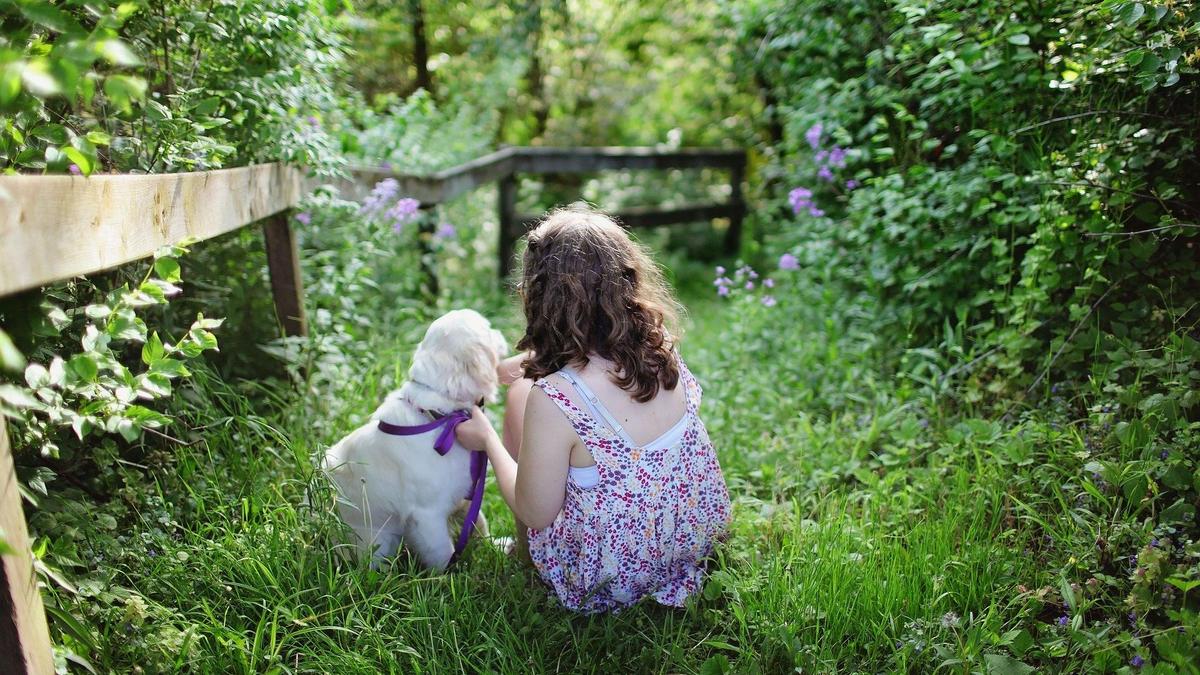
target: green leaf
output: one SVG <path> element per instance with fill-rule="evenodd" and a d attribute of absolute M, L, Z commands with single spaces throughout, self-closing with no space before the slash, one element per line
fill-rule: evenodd
<path fill-rule="evenodd" d="M 49 123 L 37 126 L 30 131 L 30 135 L 36 138 L 58 145 L 62 145 L 69 141 L 69 134 L 66 128 L 62 124 Z"/>
<path fill-rule="evenodd" d="M 984 661 L 986 665 L 986 670 L 989 675 L 1030 675 L 1036 672 L 1034 668 L 1010 656 L 1001 654 L 984 654 Z"/>
<path fill-rule="evenodd" d="M 0 329 L 0 369 L 14 371 L 20 371 L 25 365 L 25 359 L 6 332 Z"/>
<path fill-rule="evenodd" d="M 1023 46 L 1029 45 L 1031 40 L 1029 35 L 1025 33 L 1019 33 L 1008 36 L 1008 42 L 1011 44 Z"/>
<path fill-rule="evenodd" d="M 88 354 L 76 354 L 68 361 L 67 366 L 68 371 L 72 373 L 80 380 L 85 382 L 89 382 L 95 379 L 99 373 L 99 367 L 95 360 Z"/>
<path fill-rule="evenodd" d="M 1133 25 L 1137 23 L 1145 13 L 1145 8 L 1143 4 L 1139 2 L 1125 4 L 1122 14 L 1122 20 L 1128 25 Z"/>
<path fill-rule="evenodd" d="M 175 259 L 168 257 L 159 258 L 154 261 L 154 268 L 157 275 L 165 281 L 174 283 L 181 280 L 179 263 Z"/>
<path fill-rule="evenodd" d="M 26 384 L 34 390 L 51 385 L 51 378 L 49 372 L 44 366 L 35 363 L 29 365 L 24 372 Z"/>
<path fill-rule="evenodd" d="M 106 146 L 111 144 L 112 139 L 111 135 L 106 132 L 98 130 L 91 130 L 86 135 L 87 140 L 93 144 L 99 146 Z"/>
<path fill-rule="evenodd" d="M 141 356 L 143 363 L 150 365 L 161 359 L 165 356 L 165 350 L 162 342 L 157 332 L 153 332 L 149 338 L 143 346 Z"/>
<path fill-rule="evenodd" d="M 94 167 L 93 160 L 82 152 L 73 147 L 68 146 L 63 150 L 67 157 L 73 164 L 77 165 L 82 173 L 86 176 L 91 174 Z"/>
<path fill-rule="evenodd" d="M 142 64 L 142 60 L 122 41 L 114 38 L 102 41 L 98 46 L 98 50 L 103 57 L 111 63 L 122 66 L 138 66 Z"/>
<path fill-rule="evenodd" d="M 144 79 L 137 77 L 121 75 L 111 75 L 105 79 L 104 86 L 105 93 L 114 105 L 127 113 L 132 110 L 132 104 L 143 99 L 146 91 L 147 85 Z"/>
<path fill-rule="evenodd" d="M 12 102 L 20 93 L 21 87 L 22 73 L 25 65 L 23 61 L 17 61 L 4 65 L 0 70 L 0 104 L 7 104 Z"/>
<path fill-rule="evenodd" d="M 1200 580 L 1191 580 L 1178 576 L 1172 576 L 1166 580 L 1167 582 L 1186 593 L 1195 588 L 1200 587 Z"/>
<path fill-rule="evenodd" d="M 18 409 L 26 408 L 39 409 L 43 407 L 42 403 L 32 396 L 26 389 L 7 384 L 0 384 L 0 401 Z"/>
<path fill-rule="evenodd" d="M 24 88 L 37 97 L 46 98 L 58 95 L 62 92 L 62 87 L 58 80 L 50 71 L 49 63 L 44 59 L 36 59 L 26 63 L 21 75 Z"/>
<path fill-rule="evenodd" d="M 60 33 L 84 33 L 83 28 L 68 14 L 49 2 L 42 1 L 38 2 L 20 2 L 20 11 L 27 19 L 36 24 Z"/>

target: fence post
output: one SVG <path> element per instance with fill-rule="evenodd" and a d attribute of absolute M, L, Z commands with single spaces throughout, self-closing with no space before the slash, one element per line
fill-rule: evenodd
<path fill-rule="evenodd" d="M 53 655 L 45 612 L 33 568 L 29 542 L 14 465 L 6 433 L 4 420 L 0 416 L 0 530 L 7 545 L 16 551 L 11 554 L 0 555 L 0 672 L 18 675 L 44 675 L 54 672 Z"/>
<path fill-rule="evenodd" d="M 500 179 L 499 184 L 498 210 L 499 214 L 498 225 L 499 232 L 498 236 L 499 274 L 501 281 L 507 280 L 512 269 L 512 259 L 515 242 L 518 237 L 517 231 L 516 212 L 517 181 L 514 174 L 510 174 Z"/>
<path fill-rule="evenodd" d="M 303 301 L 303 285 L 295 236 L 290 225 L 291 212 L 290 208 L 265 219 L 263 227 L 272 291 L 277 317 L 283 328 L 284 334 L 288 336 L 304 336 L 308 333 Z"/>
<path fill-rule="evenodd" d="M 744 179 L 746 159 L 744 154 L 740 162 L 730 168 L 730 182 L 731 188 L 730 203 L 737 207 L 735 212 L 730 218 L 729 228 L 726 233 L 724 245 L 727 254 L 732 255 L 739 253 L 742 232 L 742 228 L 745 211 L 745 205 L 742 190 L 742 184 Z"/>
<path fill-rule="evenodd" d="M 421 286 L 423 293 L 430 304 L 435 303 L 439 293 L 439 280 L 436 267 L 436 255 L 433 245 L 433 239 L 436 229 L 434 218 L 437 212 L 434 208 L 435 204 L 422 204 L 417 224 L 421 274 L 422 278 Z"/>

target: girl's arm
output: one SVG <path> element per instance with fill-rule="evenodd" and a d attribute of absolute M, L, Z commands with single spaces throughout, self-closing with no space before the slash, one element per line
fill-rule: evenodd
<path fill-rule="evenodd" d="M 571 425 L 542 390 L 534 388 L 530 393 L 525 414 L 524 436 L 522 441 L 520 469 L 481 410 L 475 407 L 471 420 L 460 425 L 457 430 L 457 439 L 466 449 L 486 451 L 493 466 L 497 485 L 502 497 L 520 521 L 532 528 L 539 529 L 549 526 L 561 511 L 564 499 L 571 447 L 576 437 Z"/>

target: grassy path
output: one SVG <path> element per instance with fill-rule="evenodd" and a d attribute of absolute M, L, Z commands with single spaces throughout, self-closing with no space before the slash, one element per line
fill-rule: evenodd
<path fill-rule="evenodd" d="M 183 664 L 211 672 L 734 672 L 922 670 L 963 657 L 978 659 L 1024 610 L 1012 601 L 1015 582 L 1038 583 L 1047 574 L 1016 538 L 1008 495 L 1014 452 L 1022 451 L 1005 431 L 983 423 L 947 428 L 887 378 L 873 334 L 859 326 L 827 320 L 819 293 L 781 295 L 793 323 L 782 325 L 757 303 L 734 308 L 694 294 L 684 355 L 705 386 L 703 413 L 719 450 L 736 506 L 735 526 L 701 599 L 685 612 L 642 606 L 615 616 L 583 618 L 556 608 L 532 572 L 486 546 L 475 545 L 459 570 L 442 576 L 418 571 L 402 558 L 392 572 L 375 572 L 339 557 L 329 491 L 313 478 L 311 457 L 361 420 L 402 373 L 421 325 L 380 338 L 381 358 L 341 389 L 298 398 L 253 385 L 236 387 L 200 376 L 196 395 L 209 403 L 206 449 L 184 454 L 175 475 L 163 477 L 162 495 L 188 495 L 183 502 L 144 511 L 124 583 L 151 599 L 150 607 L 137 608 L 136 639 L 162 644 L 165 671 Z M 493 488 L 484 506 L 498 534 L 511 525 Z M 114 633 L 101 640 L 110 662 L 121 662 L 128 638 Z"/>

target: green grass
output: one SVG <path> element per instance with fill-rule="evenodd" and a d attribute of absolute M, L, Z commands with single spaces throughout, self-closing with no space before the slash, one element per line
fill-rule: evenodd
<path fill-rule="evenodd" d="M 255 383 L 231 384 L 201 371 L 191 395 L 199 442 L 182 449 L 158 477 L 158 495 L 142 495 L 131 485 L 132 526 L 121 534 L 127 555 L 107 564 L 113 576 L 103 598 L 56 593 L 52 604 L 61 640 L 112 670 L 224 672 L 450 673 L 497 672 L 731 672 L 980 671 L 1021 665 L 1005 659 L 1027 652 L 1055 670 L 1080 670 L 1086 663 L 1120 665 L 1133 653 L 1128 636 L 1088 629 L 1121 620 L 1120 597 L 1101 588 L 1074 613 L 1053 595 L 1065 584 L 1084 582 L 1092 542 L 1101 535 L 1119 546 L 1146 536 L 1136 526 L 1117 532 L 1118 496 L 1090 511 L 1075 509 L 1079 485 L 1068 479 L 1082 467 L 1080 425 L 1058 428 L 1038 417 L 1010 424 L 971 419 L 964 411 L 903 386 L 887 369 L 894 355 L 843 300 L 799 288 L 782 290 L 779 308 L 721 303 L 693 292 L 684 356 L 705 386 L 704 412 L 736 505 L 730 540 L 718 551 L 707 588 L 685 611 L 642 605 L 614 616 L 580 617 L 559 608 L 530 569 L 478 543 L 451 574 L 423 573 L 402 555 L 392 570 L 377 572 L 346 556 L 328 487 L 313 472 L 313 457 L 367 416 L 385 391 L 399 380 L 422 324 L 410 321 L 371 340 L 379 356 L 346 366 L 357 374 L 319 392 Z M 484 506 L 497 535 L 512 528 L 506 509 L 492 488 Z M 1087 617 L 1077 632 L 1051 623 L 1063 611 Z M 65 628 L 74 616 L 84 616 L 100 634 Z M 512 332 L 511 316 L 495 298 L 489 304 Z M 684 267 L 694 288 L 701 271 Z"/>

